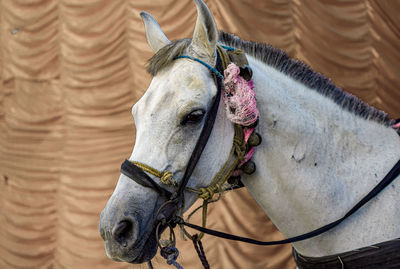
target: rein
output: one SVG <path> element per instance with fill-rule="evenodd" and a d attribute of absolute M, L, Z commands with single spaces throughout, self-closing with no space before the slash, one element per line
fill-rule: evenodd
<path fill-rule="evenodd" d="M 298 236 L 296 236 L 282 240 L 274 241 L 261 241 L 249 238 L 242 237 L 209 229 L 183 221 L 180 217 L 178 224 L 187 226 L 194 229 L 202 232 L 208 234 L 222 238 L 237 241 L 258 245 L 278 245 L 283 244 L 292 243 L 304 240 L 317 236 L 335 227 L 349 217 L 378 194 L 391 183 L 400 175 L 400 159 L 395 165 L 386 175 L 381 182 L 377 185 L 363 198 L 341 218 L 315 230 L 306 233 Z"/>

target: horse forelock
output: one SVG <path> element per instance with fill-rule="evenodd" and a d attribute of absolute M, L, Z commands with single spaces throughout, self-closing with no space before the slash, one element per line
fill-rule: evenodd
<path fill-rule="evenodd" d="M 290 58 L 285 51 L 264 43 L 245 41 L 232 34 L 220 31 L 219 36 L 219 41 L 226 45 L 243 50 L 247 54 L 285 74 L 309 88 L 315 90 L 321 94 L 331 99 L 342 108 L 351 112 L 365 119 L 373 120 L 390 127 L 394 122 L 386 113 L 370 106 L 358 98 L 351 94 L 347 93 L 332 83 L 330 79 L 319 73 L 313 70 L 305 63 L 296 59 Z M 191 39 L 188 38 L 174 41 L 159 50 L 149 61 L 147 71 L 154 76 L 161 70 L 168 66 L 177 57 L 183 55 L 191 43 Z"/>
<path fill-rule="evenodd" d="M 192 39 L 182 39 L 180 40 L 176 40 L 165 46 L 156 52 L 150 60 L 149 60 L 147 68 L 147 72 L 154 76 L 160 71 L 169 65 L 177 56 L 182 56 L 190 44 Z"/>

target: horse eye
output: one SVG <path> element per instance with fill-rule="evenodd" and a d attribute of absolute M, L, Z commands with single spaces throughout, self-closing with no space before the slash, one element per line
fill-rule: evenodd
<path fill-rule="evenodd" d="M 198 123 L 203 119 L 205 112 L 204 110 L 200 109 L 199 110 L 195 110 L 190 113 L 181 121 L 181 125 L 190 124 L 194 124 Z"/>

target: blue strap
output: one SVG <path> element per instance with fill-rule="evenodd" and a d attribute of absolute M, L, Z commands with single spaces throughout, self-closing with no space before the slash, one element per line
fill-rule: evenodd
<path fill-rule="evenodd" d="M 228 51 L 235 51 L 235 48 L 228 46 L 224 45 L 220 45 L 221 47 Z"/>
<path fill-rule="evenodd" d="M 213 72 L 222 80 L 224 80 L 224 76 L 217 70 L 213 67 L 201 60 L 197 58 L 191 56 L 185 55 L 181 55 L 183 56 L 178 56 L 173 59 L 186 58 L 187 58 L 198 62 L 202 64 L 207 67 L 207 68 Z"/>

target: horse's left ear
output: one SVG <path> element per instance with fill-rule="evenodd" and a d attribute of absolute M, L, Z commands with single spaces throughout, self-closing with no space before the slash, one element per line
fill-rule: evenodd
<path fill-rule="evenodd" d="M 198 11 L 198 15 L 194 32 L 191 46 L 191 50 L 195 53 L 197 57 L 209 60 L 213 63 L 215 58 L 216 44 L 218 36 L 216 25 L 209 9 L 202 0 L 194 0 Z"/>
<path fill-rule="evenodd" d="M 141 12 L 140 14 L 142 18 L 145 28 L 147 42 L 152 49 L 155 54 L 159 49 L 160 49 L 170 43 L 170 42 L 161 29 L 159 25 L 152 15 L 146 12 Z"/>

